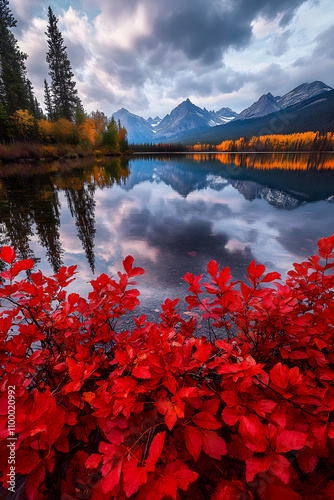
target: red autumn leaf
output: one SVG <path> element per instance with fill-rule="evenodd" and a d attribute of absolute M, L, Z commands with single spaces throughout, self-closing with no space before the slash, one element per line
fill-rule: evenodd
<path fill-rule="evenodd" d="M 165 477 L 165 494 L 170 496 L 176 500 L 176 488 L 179 488 L 185 491 L 187 490 L 189 483 L 194 482 L 198 478 L 198 474 L 190 470 L 187 465 L 178 460 L 169 463 L 163 472 Z"/>
<path fill-rule="evenodd" d="M 177 403 L 173 403 L 168 399 L 159 399 L 155 404 L 158 410 L 161 414 L 165 415 L 165 422 L 169 430 L 172 430 L 178 418 L 184 418 L 184 403 L 179 399 Z"/>
<path fill-rule="evenodd" d="M 198 391 L 197 387 L 184 387 L 177 392 L 177 396 L 181 399 L 191 399 L 197 397 L 198 393 Z"/>
<path fill-rule="evenodd" d="M 288 484 L 289 483 L 290 473 L 290 462 L 284 456 L 280 455 L 275 455 L 272 463 L 270 469 L 284 484 Z"/>
<path fill-rule="evenodd" d="M 302 377 L 299 370 L 298 365 L 291 369 L 286 365 L 282 365 L 279 361 L 270 372 L 270 376 L 271 382 L 275 384 L 278 388 L 282 389 L 286 389 L 290 386 L 294 385 L 298 385 L 301 383 Z"/>
<path fill-rule="evenodd" d="M 213 415 L 211 415 L 208 411 L 204 411 L 198 413 L 194 415 L 192 419 L 195 424 L 199 427 L 210 430 L 216 430 L 220 428 L 221 427 L 221 423 L 216 420 Z"/>
<path fill-rule="evenodd" d="M 248 402 L 249 405 L 259 416 L 264 417 L 269 413 L 270 415 L 275 408 L 276 408 L 277 404 L 278 403 L 274 401 L 269 399 L 259 399 L 261 400 Z"/>
<path fill-rule="evenodd" d="M 259 457 L 253 457 L 246 460 L 246 480 L 249 482 L 253 481 L 254 477 L 257 473 L 262 473 L 268 470 L 272 472 L 285 484 L 289 484 L 289 475 L 290 463 L 284 456 L 275 454 L 270 454 L 270 455 L 258 458 Z"/>
<path fill-rule="evenodd" d="M 300 450 L 304 446 L 306 442 L 308 437 L 307 433 L 300 432 L 296 431 L 283 430 L 278 433 L 276 440 L 276 452 L 281 453 L 288 452 L 294 450 Z"/>
<path fill-rule="evenodd" d="M 133 376 L 137 378 L 147 379 L 151 378 L 151 374 L 149 370 L 149 368 L 141 366 L 136 366 L 132 371 Z"/>
<path fill-rule="evenodd" d="M 202 341 L 196 345 L 197 349 L 195 353 L 193 354 L 192 358 L 204 363 L 207 361 L 210 356 L 212 351 L 212 347 L 210 343 L 205 341 Z"/>
<path fill-rule="evenodd" d="M 177 463 L 173 468 L 174 472 L 173 473 L 175 479 L 176 479 L 179 488 L 185 491 L 187 490 L 189 483 L 196 481 L 198 477 L 198 475 L 196 472 L 192 471 L 184 464 L 180 463 L 179 467 Z M 168 471 L 168 467 L 167 465 L 166 472 Z M 172 470 L 172 466 L 170 469 Z"/>
<path fill-rule="evenodd" d="M 222 416 L 223 420 L 227 425 L 232 426 L 236 424 L 239 420 L 242 415 L 246 413 L 247 409 L 245 406 L 241 405 L 237 405 L 234 407 L 225 407 L 222 413 Z"/>
<path fill-rule="evenodd" d="M 154 471 L 155 467 L 155 465 L 157 462 L 162 452 L 164 445 L 166 432 L 159 432 L 153 439 L 150 448 L 148 457 L 146 461 L 146 469 L 149 471 Z"/>
<path fill-rule="evenodd" d="M 123 266 L 126 273 L 129 274 L 131 271 L 134 260 L 132 256 L 127 256 L 123 261 Z"/>
<path fill-rule="evenodd" d="M 122 464 L 120 461 L 116 466 L 112 467 L 110 471 L 107 475 L 102 478 L 101 483 L 104 495 L 111 491 L 119 484 L 120 480 L 121 472 L 122 468 Z M 103 470 L 102 468 L 102 472 L 103 474 Z"/>
<path fill-rule="evenodd" d="M 240 287 L 244 300 L 247 302 L 252 292 L 252 289 L 245 284 L 246 283 L 241 282 L 240 285 Z"/>
<path fill-rule="evenodd" d="M 216 261 L 212 260 L 208 263 L 207 270 L 209 274 L 211 274 L 209 275 L 215 278 L 219 271 L 219 268 Z"/>
<path fill-rule="evenodd" d="M 317 440 L 317 445 L 321 447 L 327 446 L 326 445 L 328 433 L 328 429 L 327 425 L 324 425 L 319 427 L 317 426 L 315 426 L 312 431 L 314 435 Z"/>
<path fill-rule="evenodd" d="M 190 483 L 196 481 L 198 474 L 190 470 L 187 465 L 179 460 L 175 460 L 167 464 L 166 468 L 159 470 L 160 474 L 155 476 L 154 480 L 149 481 L 144 485 L 140 489 L 136 497 L 136 500 L 161 500 L 167 497 L 176 500 L 178 497 L 178 488 L 186 491 Z"/>
<path fill-rule="evenodd" d="M 11 247 L 7 246 L 3 246 L 0 253 L 0 258 L 5 262 L 9 264 L 10 264 L 15 260 L 16 256 L 15 250 Z"/>
<path fill-rule="evenodd" d="M 263 457 L 253 457 L 246 460 L 246 478 L 247 482 L 252 482 L 256 474 L 265 472 L 269 470 L 271 463 L 272 465 L 272 460 L 271 456 L 265 456 Z"/>
<path fill-rule="evenodd" d="M 101 461 L 102 457 L 102 455 L 93 453 L 93 454 L 88 457 L 85 463 L 85 466 L 88 468 L 97 468 Z"/>
<path fill-rule="evenodd" d="M 267 273 L 262 279 L 260 282 L 262 283 L 274 281 L 274 280 L 279 279 L 277 280 L 281 279 L 281 274 L 277 272 L 270 272 L 272 273 Z"/>
<path fill-rule="evenodd" d="M 259 278 L 263 274 L 265 270 L 265 266 L 261 264 L 256 265 L 255 262 L 255 260 L 253 260 L 248 267 L 247 271 L 248 271 L 249 278 L 255 278 L 253 279 Z"/>
<path fill-rule="evenodd" d="M 333 249 L 334 245 L 334 235 L 331 236 L 327 238 L 321 238 L 318 242 L 319 253 L 323 258 L 327 258 L 328 256 L 332 256 Z"/>
<path fill-rule="evenodd" d="M 202 410 L 200 411 L 207 411 L 212 415 L 216 415 L 218 411 L 220 403 L 220 399 L 218 397 L 216 398 L 211 398 L 203 403 L 200 409 Z"/>
<path fill-rule="evenodd" d="M 267 440 L 266 436 L 265 427 L 257 416 L 252 414 L 248 414 L 247 416 L 241 416 L 239 423 L 239 433 L 243 441 L 248 448 L 253 451 L 260 452 L 264 452 L 267 447 Z"/>
<path fill-rule="evenodd" d="M 198 428 L 191 426 L 186 425 L 184 429 L 185 443 L 187 449 L 194 459 L 196 461 L 197 461 L 201 452 L 202 446 L 202 436 L 203 436 L 201 432 Z"/>
<path fill-rule="evenodd" d="M 34 266 L 34 261 L 31 259 L 25 259 L 18 262 L 13 265 L 12 270 L 13 277 L 20 273 L 22 271 L 32 269 Z"/>
<path fill-rule="evenodd" d="M 220 437 L 213 431 L 206 430 L 202 430 L 202 443 L 204 452 L 213 458 L 218 459 L 223 455 L 227 454 L 227 450 L 226 445 L 224 440 Z"/>
<path fill-rule="evenodd" d="M 144 269 L 139 267 L 136 267 L 132 268 L 132 269 L 129 274 L 129 277 L 135 277 L 141 275 L 145 273 Z"/>
<path fill-rule="evenodd" d="M 14 264 L 10 269 L 1 273 L 0 276 L 1 277 L 8 280 L 10 279 L 14 279 L 21 271 L 25 270 L 32 269 L 34 265 L 34 261 L 31 259 L 26 259 L 15 263 Z"/>
<path fill-rule="evenodd" d="M 135 457 L 131 457 L 130 459 L 123 462 L 122 469 L 122 477 L 123 487 L 125 494 L 129 497 L 137 492 L 140 486 L 146 483 L 147 479 L 147 469 L 144 467 L 138 466 L 138 462 Z"/>
<path fill-rule="evenodd" d="M 122 431 L 116 428 L 114 428 L 109 431 L 110 432 L 105 431 L 106 437 L 109 441 L 111 443 L 117 446 L 118 445 L 122 444 L 124 441 L 124 435 Z"/>

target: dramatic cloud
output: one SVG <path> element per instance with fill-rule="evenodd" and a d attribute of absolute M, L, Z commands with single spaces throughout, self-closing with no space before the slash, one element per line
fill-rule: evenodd
<path fill-rule="evenodd" d="M 282 94 L 304 81 L 321 79 L 333 86 L 334 63 L 331 19 L 334 13 L 334 6 L 331 0 L 261 0 L 254 1 L 242 0 L 151 0 L 67 0 L 50 1 L 50 5 L 59 19 L 59 26 L 63 34 L 82 100 L 88 111 L 99 108 L 109 115 L 120 107 L 125 107 L 136 114 L 149 115 L 163 115 L 188 96 L 198 105 L 213 109 L 229 106 L 239 111 L 248 106 L 262 94 L 269 91 L 275 94 Z M 47 18 L 47 7 L 44 0 L 11 0 L 10 4 L 18 23 L 16 35 L 23 50 L 29 54 L 27 67 L 39 100 L 43 101 L 43 81 L 47 76 L 45 31 Z"/>

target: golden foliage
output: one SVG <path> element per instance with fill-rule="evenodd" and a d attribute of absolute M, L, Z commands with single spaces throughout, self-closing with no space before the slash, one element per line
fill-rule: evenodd
<path fill-rule="evenodd" d="M 321 135 L 319 132 L 305 132 L 285 135 L 281 134 L 261 136 L 254 136 L 249 140 L 242 138 L 235 141 L 231 140 L 227 141 L 223 141 L 220 145 L 216 146 L 216 150 L 229 152 L 230 151 L 259 151 L 257 152 L 266 151 L 280 152 L 295 151 L 317 151 L 334 150 L 334 133 L 330 132 Z"/>
<path fill-rule="evenodd" d="M 53 123 L 52 122 L 48 120 L 40 119 L 38 122 L 38 129 L 40 137 L 43 142 L 48 142 L 52 140 L 52 127 Z"/>
<path fill-rule="evenodd" d="M 67 143 L 71 142 L 71 140 L 74 134 L 75 129 L 75 125 L 68 120 L 64 118 L 60 118 L 60 119 L 53 123 L 52 126 L 52 133 L 54 140 L 58 143 Z"/>
<path fill-rule="evenodd" d="M 242 137 L 237 140 L 226 140 L 216 146 L 205 144 L 198 144 L 188 147 L 189 151 L 198 152 L 206 152 L 211 150 L 223 152 L 239 152 L 243 151 L 252 152 L 286 152 L 303 151 L 307 152 L 316 151 L 334 151 L 334 132 L 321 133 L 312 131 L 303 133 L 287 134 L 286 135 L 280 134 L 253 136 L 250 140 Z"/>
<path fill-rule="evenodd" d="M 26 110 L 18 109 L 20 110 L 15 111 L 14 115 L 11 117 L 14 123 L 15 127 L 20 135 L 27 137 L 32 131 L 34 127 L 34 117 Z"/>
<path fill-rule="evenodd" d="M 94 145 L 96 141 L 98 134 L 96 124 L 94 120 L 90 118 L 88 118 L 85 122 L 80 125 L 79 130 L 79 140 L 82 141 L 87 141 L 91 144 Z"/>

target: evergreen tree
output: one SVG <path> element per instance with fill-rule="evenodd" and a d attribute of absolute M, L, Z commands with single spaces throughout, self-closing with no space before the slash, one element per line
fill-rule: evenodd
<path fill-rule="evenodd" d="M 57 25 L 58 20 L 49 6 L 48 13 L 49 22 L 46 34 L 49 49 L 47 53 L 46 59 L 49 65 L 49 74 L 51 78 L 51 93 L 53 113 L 53 119 L 65 118 L 72 121 L 75 117 L 75 111 L 80 101 L 77 94 L 76 84 L 73 79 L 74 75 L 72 71 L 70 62 L 67 55 L 62 35 Z"/>
<path fill-rule="evenodd" d="M 80 100 L 78 100 L 77 103 L 75 110 L 75 120 L 76 125 L 80 125 L 84 123 L 86 121 L 87 117 L 82 104 Z"/>
<path fill-rule="evenodd" d="M 5 23 L 5 24 L 8 28 L 15 27 L 17 23 L 10 10 L 8 6 L 9 4 L 8 0 L 0 0 L 0 16 L 1 22 Z"/>
<path fill-rule="evenodd" d="M 36 97 L 34 99 L 34 114 L 37 119 L 37 120 L 42 119 L 44 118 L 44 114 L 42 108 L 41 108 L 39 103 Z"/>
<path fill-rule="evenodd" d="M 46 110 L 47 115 L 49 120 L 53 120 L 54 111 L 53 108 L 51 93 L 49 86 L 46 80 L 44 80 L 44 102 Z"/>
<path fill-rule="evenodd" d="M 108 146 L 111 150 L 116 151 L 118 145 L 117 141 L 118 135 L 118 130 L 114 117 L 112 116 L 108 124 L 107 129 L 102 135 L 101 142 L 103 146 Z"/>
<path fill-rule="evenodd" d="M 27 88 L 28 102 L 29 104 L 27 108 L 28 111 L 33 115 L 34 115 L 34 108 L 35 110 L 34 101 L 34 97 L 33 92 L 32 85 L 29 79 L 28 78 L 26 84 Z"/>
<path fill-rule="evenodd" d="M 30 109 L 30 105 L 29 84 L 26 75 L 26 71 L 25 62 L 27 55 L 20 51 L 14 36 L 10 29 L 16 26 L 16 22 L 8 6 L 8 0 L 0 0 L 0 92 L 0 99 L 3 106 L 9 116 L 19 109 Z"/>
<path fill-rule="evenodd" d="M 8 141 L 10 138 L 12 131 L 12 124 L 6 111 L 1 101 L 0 102 L 0 141 Z"/>

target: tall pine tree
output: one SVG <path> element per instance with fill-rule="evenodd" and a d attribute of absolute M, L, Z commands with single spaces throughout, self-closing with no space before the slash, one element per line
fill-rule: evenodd
<path fill-rule="evenodd" d="M 10 29 L 16 26 L 16 22 L 9 8 L 9 4 L 8 0 L 0 0 L 0 100 L 6 112 L 9 116 L 19 109 L 26 109 L 31 110 L 31 102 L 30 95 L 31 87 L 26 75 L 26 71 L 25 62 L 27 55 L 20 51 L 16 40 Z"/>
<path fill-rule="evenodd" d="M 52 119 L 65 118 L 72 121 L 75 117 L 75 111 L 80 101 L 77 91 L 75 82 L 73 79 L 74 75 L 72 71 L 70 62 L 67 55 L 62 35 L 57 25 L 58 20 L 49 6 L 48 13 L 49 22 L 46 34 L 49 49 L 47 53 L 46 59 L 49 65 L 49 74 L 51 78 L 51 94 L 52 106 L 48 109 L 48 113 L 52 108 Z"/>

